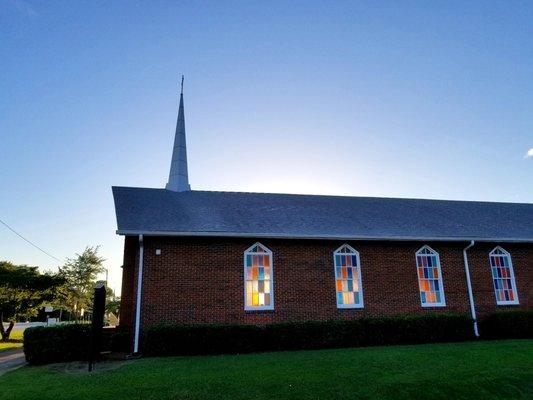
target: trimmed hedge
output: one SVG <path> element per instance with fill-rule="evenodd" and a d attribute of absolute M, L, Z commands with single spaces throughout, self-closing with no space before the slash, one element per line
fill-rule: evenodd
<path fill-rule="evenodd" d="M 24 331 L 24 351 L 27 362 L 34 365 L 77 360 L 84 360 L 88 359 L 88 354 L 91 326 L 88 324 L 68 324 L 66 325 L 58 325 L 47 327 L 35 327 L 29 328 Z"/>
<path fill-rule="evenodd" d="M 350 321 L 334 321 L 273 324 L 260 327 L 252 325 L 155 325 L 146 329 L 143 336 L 142 348 L 144 354 L 152 356 L 191 355 L 234 353 L 245 353 L 263 351 L 296 350 L 343 347 L 421 343 L 469 340 L 473 338 L 472 321 L 468 316 L 460 314 L 429 314 L 422 316 L 404 316 L 377 318 L 366 318 Z"/>
<path fill-rule="evenodd" d="M 113 333 L 110 338 L 110 350 L 113 352 L 127 353 L 131 352 L 132 342 L 131 334 L 129 328 L 120 327 L 120 326 L 115 328 Z"/>
<path fill-rule="evenodd" d="M 87 360 L 90 343 L 91 324 L 63 324 L 59 325 L 27 328 L 24 332 L 24 350 L 27 362 L 34 365 L 62 362 L 83 360 Z M 113 345 L 123 348 L 124 339 L 120 337 L 116 338 L 117 334 L 114 328 L 104 328 L 102 332 L 101 350 L 104 351 L 112 349 Z"/>
<path fill-rule="evenodd" d="M 501 311 L 489 315 L 481 321 L 479 326 L 481 338 L 486 339 L 520 339 L 533 338 L 533 310 L 518 310 L 514 311 Z"/>
<path fill-rule="evenodd" d="M 157 325 L 149 327 L 143 332 L 142 345 L 143 354 L 151 356 L 229 354 L 268 351 L 298 350 L 343 347 L 463 341 L 473 339 L 472 321 L 467 315 L 443 313 L 418 316 L 403 316 L 376 318 L 364 318 L 348 321 L 303 322 L 274 324 L 262 326 L 248 325 Z M 24 350 L 27 362 L 34 365 L 87 359 L 91 326 L 87 323 L 27 328 L 24 333 Z M 533 338 L 533 311 L 508 311 L 493 313 L 480 321 L 481 339 Z M 126 352 L 131 350 L 131 336 L 128 329 L 104 329 L 103 350 Z"/>

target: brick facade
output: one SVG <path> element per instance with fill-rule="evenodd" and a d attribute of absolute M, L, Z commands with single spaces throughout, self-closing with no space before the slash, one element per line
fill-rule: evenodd
<path fill-rule="evenodd" d="M 468 243 L 436 242 L 347 241 L 360 255 L 364 301 L 364 309 L 336 309 L 335 284 L 332 252 L 345 242 L 341 241 L 219 238 L 144 237 L 145 255 L 142 297 L 142 328 L 160 322 L 187 324 L 198 323 L 229 323 L 262 324 L 286 321 L 353 319 L 363 316 L 378 316 L 399 314 L 452 311 L 469 314 L 469 306 L 462 251 Z M 477 244 L 468 251 L 473 289 L 477 311 L 481 315 L 503 308 L 530 309 L 533 301 L 533 244 L 502 244 L 503 248 L 511 254 L 520 304 L 515 306 L 496 306 L 488 254 L 497 244 Z M 268 247 L 273 253 L 275 311 L 244 311 L 243 252 L 257 241 Z M 439 253 L 446 301 L 446 307 L 421 308 L 417 278 L 415 253 L 423 244 L 427 244 Z M 130 236 L 125 239 L 122 293 L 121 325 L 131 327 L 134 319 L 138 258 L 138 237 Z M 156 249 L 161 249 L 161 255 L 156 255 Z"/>
<path fill-rule="evenodd" d="M 120 326 L 131 327 L 134 321 L 135 307 L 136 277 L 136 266 L 138 263 L 138 238 L 134 236 L 126 236 L 125 238 L 123 262 L 123 270 L 121 296 L 120 315 Z"/>

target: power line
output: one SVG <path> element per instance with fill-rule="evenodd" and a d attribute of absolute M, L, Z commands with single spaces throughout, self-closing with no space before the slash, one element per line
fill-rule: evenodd
<path fill-rule="evenodd" d="M 64 262 L 63 261 L 47 252 L 29 240 L 27 239 L 2 220 L 0 218 L 0 223 L 2 224 L 15 234 L 28 243 L 43 253 L 52 258 L 60 262 Z"/>

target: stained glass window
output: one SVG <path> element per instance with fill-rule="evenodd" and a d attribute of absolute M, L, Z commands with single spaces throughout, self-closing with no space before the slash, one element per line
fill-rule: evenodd
<path fill-rule="evenodd" d="M 518 295 L 516 290 L 514 274 L 510 254 L 501 248 L 497 246 L 489 255 L 496 299 L 498 305 L 513 304 L 518 304 Z"/>
<path fill-rule="evenodd" d="M 245 300 L 245 310 L 270 310 L 274 308 L 273 289 L 273 279 L 272 252 L 261 244 L 257 243 L 244 252 Z"/>
<path fill-rule="evenodd" d="M 444 291 L 439 256 L 437 252 L 426 245 L 416 252 L 416 259 L 418 278 L 421 303 L 423 307 L 445 306 Z"/>
<path fill-rule="evenodd" d="M 359 257 L 359 253 L 351 247 L 345 244 L 334 252 L 334 261 L 337 308 L 363 308 L 363 296 L 361 280 L 361 274 Z"/>

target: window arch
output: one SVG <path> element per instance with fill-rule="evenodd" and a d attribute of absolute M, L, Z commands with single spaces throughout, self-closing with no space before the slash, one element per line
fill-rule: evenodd
<path fill-rule="evenodd" d="M 273 275 L 272 252 L 266 247 L 259 243 L 256 243 L 244 252 L 244 275 L 245 281 L 244 294 L 245 310 L 270 310 L 274 309 L 273 285 Z"/>
<path fill-rule="evenodd" d="M 439 255 L 436 251 L 426 245 L 419 249 L 416 253 L 416 261 L 418 277 L 420 297 L 422 307 L 446 306 L 441 270 Z"/>
<path fill-rule="evenodd" d="M 363 296 L 361 275 L 359 253 L 349 245 L 344 244 L 334 252 L 334 265 L 336 289 L 336 299 L 338 308 L 363 308 Z"/>
<path fill-rule="evenodd" d="M 510 254 L 502 248 L 498 246 L 490 252 L 489 256 L 496 299 L 497 305 L 519 304 L 518 295 L 516 288 L 514 273 Z"/>

